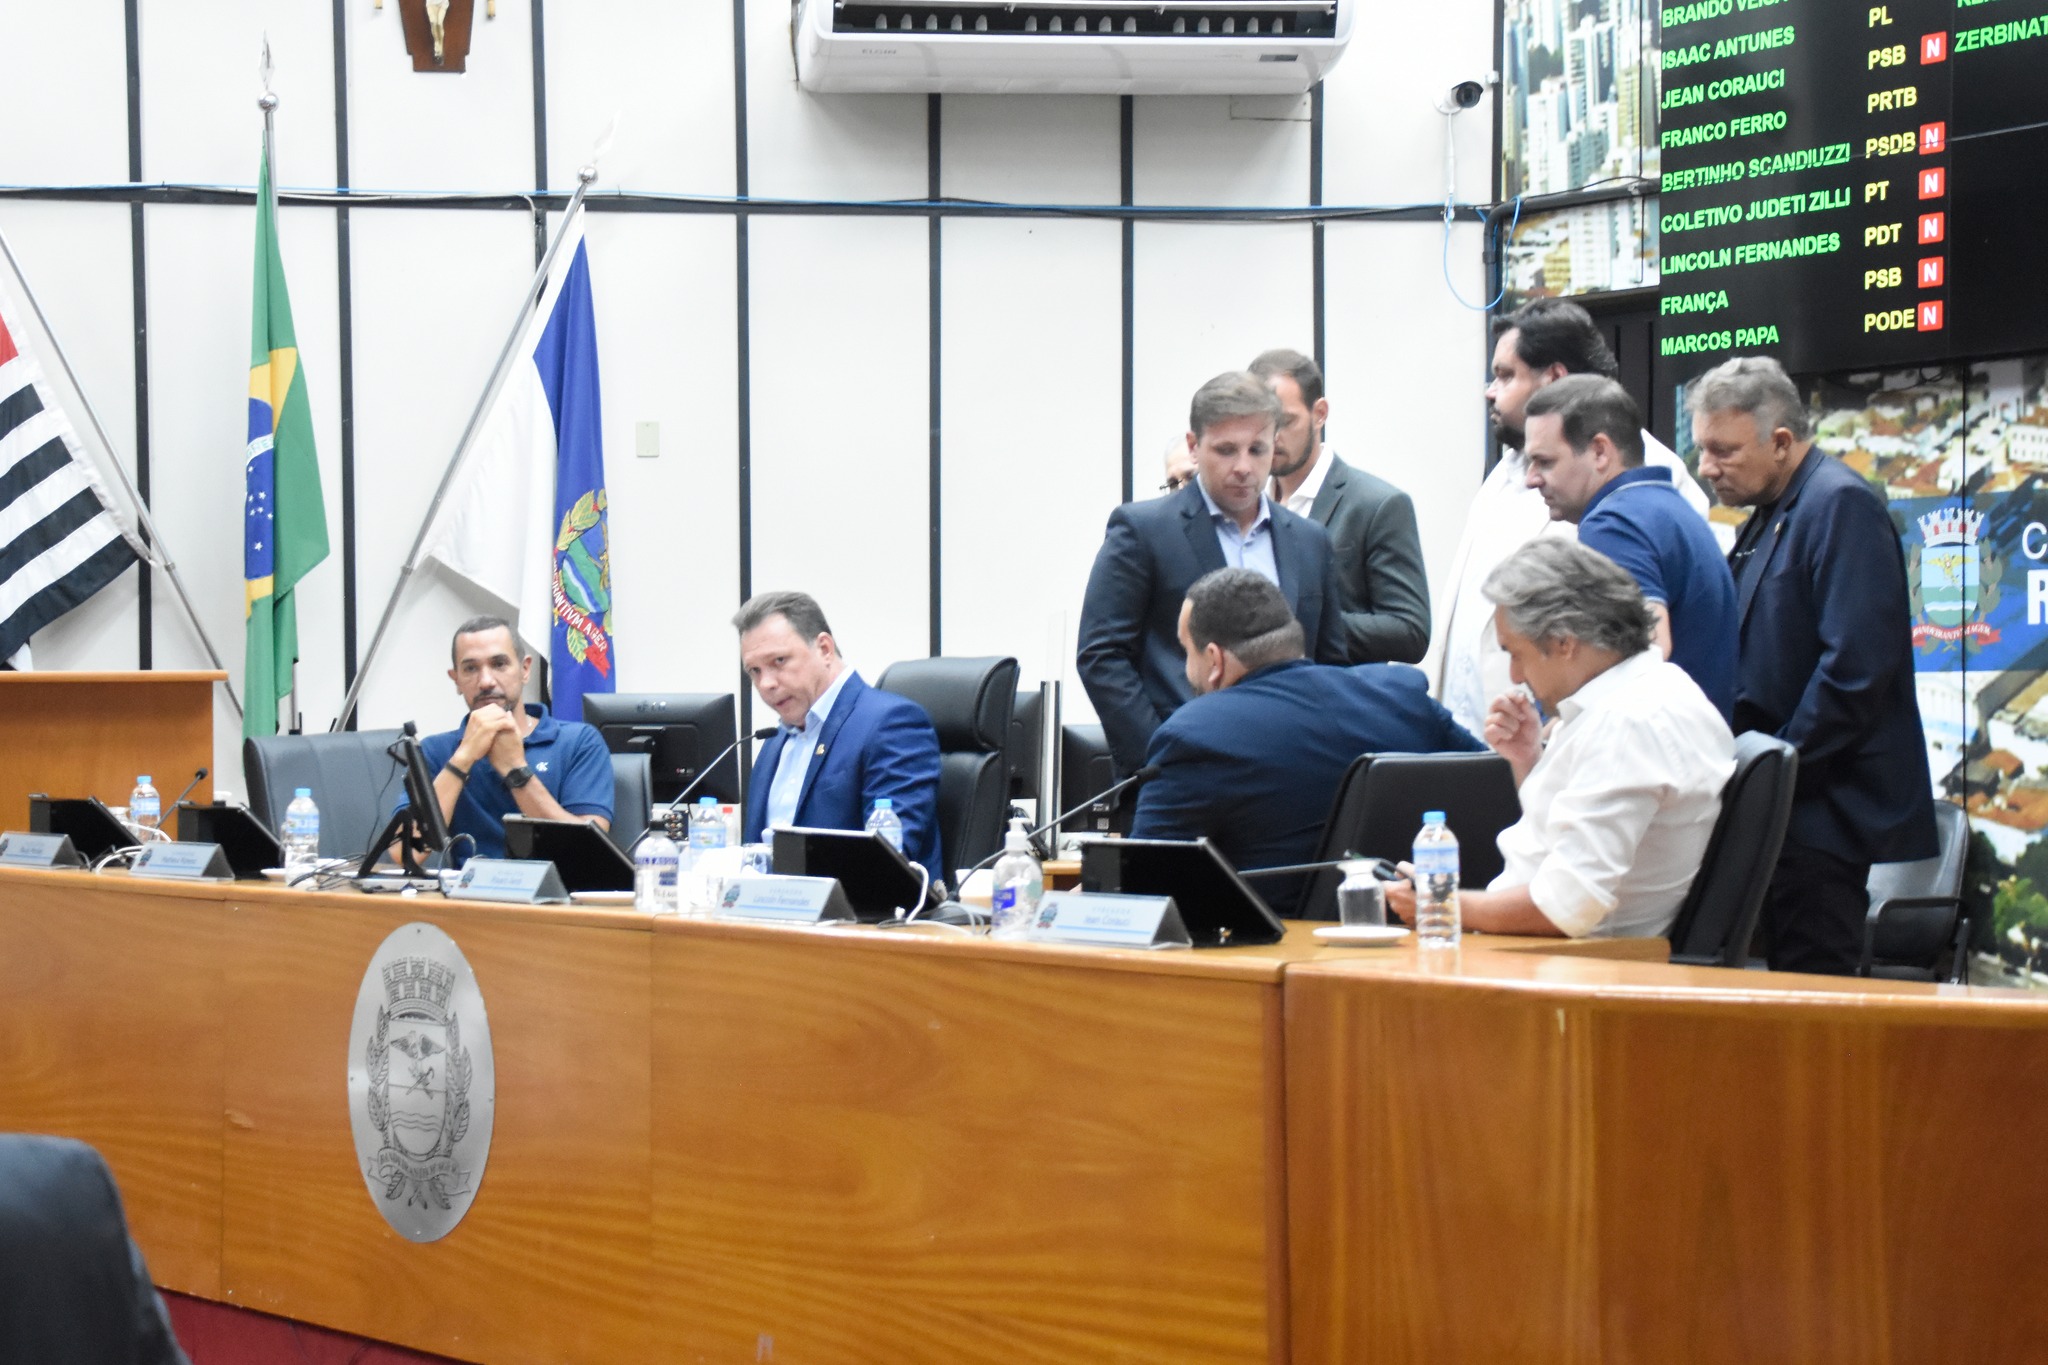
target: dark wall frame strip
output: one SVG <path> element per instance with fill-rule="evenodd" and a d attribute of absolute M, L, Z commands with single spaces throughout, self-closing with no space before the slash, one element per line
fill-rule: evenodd
<path fill-rule="evenodd" d="M 1324 373 L 1327 387 L 1326 316 L 1325 224 L 1318 218 L 1311 223 L 1312 307 L 1312 354 L 1317 365 Z M 1324 85 L 1319 81 L 1310 90 L 1310 152 L 1308 201 L 1311 207 L 1320 207 L 1323 201 L 1324 159 Z"/>
<path fill-rule="evenodd" d="M 149 365 L 145 218 L 145 203 L 131 200 L 130 214 L 135 422 L 135 456 L 134 479 L 139 499 L 148 507 L 151 495 Z M 139 12 L 139 0 L 124 0 L 128 169 L 131 182 L 140 183 L 143 174 Z M 137 666 L 144 671 L 153 668 L 153 577 L 148 561 L 137 564 L 138 623 Z M 147 533 L 137 529 L 147 544 Z"/>
<path fill-rule="evenodd" d="M 1127 503 L 1134 499 L 1135 467 L 1134 439 L 1135 375 L 1135 220 L 1128 214 L 1121 219 L 1121 444 L 1122 448 L 1121 501 Z M 1134 205 L 1134 98 L 1126 94 L 1119 99 L 1120 194 L 1123 207 Z"/>
<path fill-rule="evenodd" d="M 338 402 L 340 439 L 343 665 L 343 694 L 353 685 L 358 666 L 357 582 L 359 566 L 357 539 L 354 402 L 352 270 L 349 206 L 343 203 L 335 211 L 338 306 Z M 346 189 L 351 183 L 350 168 L 346 0 L 332 0 L 333 77 L 335 94 L 336 184 Z M 354 711 L 348 719 L 347 729 L 358 727 Z"/>
<path fill-rule="evenodd" d="M 942 652 L 943 609 L 942 602 L 943 518 L 942 457 L 942 213 L 934 212 L 929 215 L 928 347 L 929 351 L 928 398 L 929 447 L 928 452 L 928 559 L 929 655 L 937 658 Z M 927 198 L 935 203 L 941 199 L 942 94 L 930 93 L 927 99 Z"/>

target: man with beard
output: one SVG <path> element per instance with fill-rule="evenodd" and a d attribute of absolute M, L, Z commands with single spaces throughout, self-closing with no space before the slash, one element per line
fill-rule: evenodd
<path fill-rule="evenodd" d="M 1273 349 L 1254 359 L 1249 372 L 1267 383 L 1281 403 L 1282 417 L 1275 434 L 1272 464 L 1272 497 L 1286 508 L 1323 526 L 1331 538 L 1342 602 L 1345 656 L 1352 663 L 1421 661 L 1429 643 L 1430 615 L 1427 582 L 1413 505 L 1408 496 L 1393 485 L 1345 462 L 1322 440 L 1329 409 L 1321 370 L 1312 358 L 1290 349 Z"/>
<path fill-rule="evenodd" d="M 434 790 L 450 833 L 474 838 L 474 856 L 504 857 L 503 817 L 514 814 L 557 820 L 583 820 L 608 830 L 613 815 L 614 783 L 610 754 L 595 728 L 577 722 L 557 722 L 540 702 L 521 702 L 534 660 L 523 649 L 511 624 L 499 616 L 478 616 L 459 625 L 451 646 L 452 666 L 448 673 L 469 711 L 464 724 L 419 741 L 428 769 L 434 773 Z M 408 800 L 402 793 L 395 808 L 403 808 Z"/>
<path fill-rule="evenodd" d="M 1493 634 L 1493 607 L 1480 590 L 1491 570 L 1521 546 L 1541 535 L 1573 535 L 1571 523 L 1553 521 L 1539 492 L 1526 486 L 1525 406 L 1532 393 L 1569 374 L 1617 375 L 1618 365 L 1590 315 L 1574 302 L 1550 298 L 1536 300 L 1491 324 L 1496 341 L 1485 399 L 1503 454 L 1469 507 L 1464 533 L 1440 607 L 1441 628 L 1425 666 L 1435 695 L 1468 729 L 1481 730 L 1491 699 L 1507 689 L 1508 658 Z M 1706 496 L 1674 452 L 1644 431 L 1645 466 L 1671 469 L 1673 485 L 1704 519 L 1708 505 Z"/>
<path fill-rule="evenodd" d="M 1294 865 L 1314 859 L 1337 788 L 1352 761 L 1368 752 L 1478 751 L 1484 747 L 1429 698 L 1420 671 L 1395 663 L 1339 667 L 1314 664 L 1303 656 L 1303 630 L 1277 586 L 1253 571 L 1227 568 L 1208 573 L 1190 586 L 1179 613 L 1179 635 L 1194 699 L 1167 718 L 1151 737 L 1146 759 L 1160 774 L 1140 790 L 1132 837 L 1174 839 L 1206 837 L 1239 869 Z M 1306 879 L 1296 876 L 1262 886 L 1270 903 L 1284 916 L 1294 913 Z"/>

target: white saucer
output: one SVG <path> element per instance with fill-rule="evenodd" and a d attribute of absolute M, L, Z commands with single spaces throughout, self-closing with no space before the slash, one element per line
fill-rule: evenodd
<path fill-rule="evenodd" d="M 283 867 L 262 869 L 262 876 L 269 881 L 282 882 L 287 878 L 287 870 Z"/>
<path fill-rule="evenodd" d="M 1315 929 L 1313 933 L 1316 938 L 1332 945 L 1368 947 L 1392 945 L 1408 937 L 1411 929 L 1397 925 L 1331 925 Z"/>
<path fill-rule="evenodd" d="M 586 890 L 571 893 L 570 899 L 573 903 L 581 905 L 617 906 L 621 905 L 630 906 L 635 903 L 635 892 L 628 890 Z"/>

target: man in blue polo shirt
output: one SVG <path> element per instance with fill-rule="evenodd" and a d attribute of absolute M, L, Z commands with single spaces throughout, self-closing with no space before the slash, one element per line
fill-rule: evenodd
<path fill-rule="evenodd" d="M 1727 720 L 1733 714 L 1738 656 L 1738 614 L 1733 578 L 1709 527 L 1674 487 L 1669 469 L 1645 465 L 1639 409 L 1619 383 L 1601 375 L 1573 375 L 1558 380 L 1531 395 L 1526 408 L 1527 485 L 1540 492 L 1554 519 L 1578 524 L 1578 541 L 1615 562 L 1636 580 L 1657 619 L 1656 643 L 1664 654 L 1694 680 Z"/>
<path fill-rule="evenodd" d="M 470 712 L 463 726 L 421 739 L 421 748 L 450 834 L 472 836 L 475 856 L 502 857 L 505 853 L 503 817 L 514 814 L 558 820 L 581 819 L 607 830 L 613 814 L 614 782 L 609 752 L 598 731 L 586 724 L 556 721 L 541 703 L 521 703 L 534 660 L 524 652 L 510 623 L 501 617 L 479 616 L 464 622 L 454 634 L 450 675 Z M 408 804 L 402 793 L 394 809 Z"/>

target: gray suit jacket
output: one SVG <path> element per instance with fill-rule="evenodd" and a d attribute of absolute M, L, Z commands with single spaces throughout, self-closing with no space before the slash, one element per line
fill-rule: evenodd
<path fill-rule="evenodd" d="M 1344 653 L 1349 663 L 1420 662 L 1428 646 L 1431 630 L 1429 595 L 1413 504 L 1407 495 L 1382 479 L 1346 464 L 1331 451 L 1326 453 L 1331 465 L 1310 510 L 1310 519 L 1325 527 L 1332 543 L 1342 602 Z"/>

